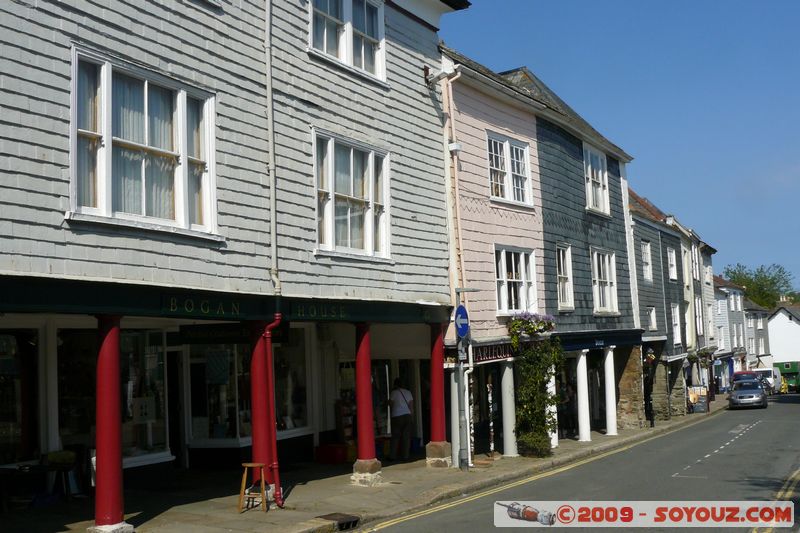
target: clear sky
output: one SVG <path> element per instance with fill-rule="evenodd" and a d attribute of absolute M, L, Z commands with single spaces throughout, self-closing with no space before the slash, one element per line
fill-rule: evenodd
<path fill-rule="evenodd" d="M 526 65 L 600 132 L 635 158 L 628 168 L 630 187 L 690 227 L 719 251 L 713 259 L 715 272 L 721 273 L 724 266 L 740 262 L 749 266 L 780 263 L 793 273 L 795 287 L 800 287 L 800 23 L 800 0 L 643 1 L 639 0 L 473 0 L 470 9 L 442 17 L 441 37 L 448 45 L 498 72 Z"/>

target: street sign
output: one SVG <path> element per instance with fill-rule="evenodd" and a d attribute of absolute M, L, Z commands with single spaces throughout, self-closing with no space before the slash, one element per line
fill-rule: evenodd
<path fill-rule="evenodd" d="M 466 309 L 463 305 L 459 305 L 456 310 L 455 315 L 454 321 L 456 326 L 456 330 L 457 336 L 461 338 L 466 337 L 469 331 L 469 321 L 468 314 Z"/>

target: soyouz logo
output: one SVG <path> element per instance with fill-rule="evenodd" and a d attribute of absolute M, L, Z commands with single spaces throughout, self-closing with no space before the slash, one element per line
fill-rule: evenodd
<path fill-rule="evenodd" d="M 794 503 L 789 501 L 583 501 L 496 501 L 494 507 L 494 526 L 499 527 L 705 527 L 711 528 L 730 527 L 791 527 L 794 523 Z"/>

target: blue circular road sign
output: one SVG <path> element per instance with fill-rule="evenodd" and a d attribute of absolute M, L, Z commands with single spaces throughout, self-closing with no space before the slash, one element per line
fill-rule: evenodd
<path fill-rule="evenodd" d="M 469 330 L 469 321 L 468 314 L 466 309 L 463 305 L 459 305 L 456 310 L 455 315 L 454 321 L 456 326 L 456 332 L 458 337 L 464 337 L 468 334 Z"/>

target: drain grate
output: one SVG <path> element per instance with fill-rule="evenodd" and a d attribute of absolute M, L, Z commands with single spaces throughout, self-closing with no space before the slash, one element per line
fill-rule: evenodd
<path fill-rule="evenodd" d="M 345 531 L 355 529 L 358 525 L 360 517 L 355 515 L 350 515 L 342 513 L 332 513 L 324 515 L 316 517 L 336 522 L 338 531 Z"/>

